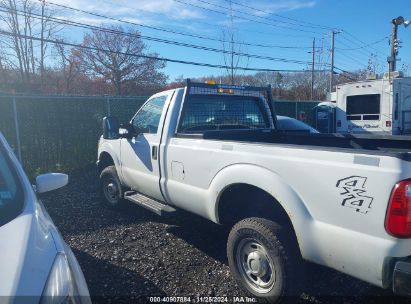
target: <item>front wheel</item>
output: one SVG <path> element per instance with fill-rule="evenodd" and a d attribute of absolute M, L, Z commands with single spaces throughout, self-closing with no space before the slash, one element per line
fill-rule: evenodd
<path fill-rule="evenodd" d="M 230 269 L 234 278 L 246 293 L 261 300 L 271 303 L 277 302 L 281 298 L 285 296 L 298 296 L 301 285 L 302 275 L 303 273 L 301 259 L 297 246 L 293 242 L 290 234 L 285 235 L 283 227 L 274 222 L 260 218 L 247 218 L 237 223 L 232 229 L 229 235 L 227 247 L 227 252 Z"/>
<path fill-rule="evenodd" d="M 123 189 L 115 167 L 116 166 L 109 166 L 102 170 L 100 177 L 100 192 L 104 202 L 106 206 L 113 209 L 118 208 L 123 198 Z"/>

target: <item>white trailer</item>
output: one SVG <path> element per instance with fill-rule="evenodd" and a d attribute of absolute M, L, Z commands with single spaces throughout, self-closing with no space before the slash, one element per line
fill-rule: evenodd
<path fill-rule="evenodd" d="M 399 135 L 402 134 L 411 134 L 411 77 L 405 78 L 398 72 L 393 72 L 390 76 L 386 74 L 383 79 L 369 80 L 341 85 L 337 86 L 335 94 L 331 95 L 337 105 L 336 114 L 336 132 L 341 133 L 383 133 Z"/>

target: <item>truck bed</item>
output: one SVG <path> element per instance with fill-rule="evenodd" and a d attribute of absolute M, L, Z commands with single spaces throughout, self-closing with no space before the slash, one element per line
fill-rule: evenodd
<path fill-rule="evenodd" d="M 314 134 L 299 132 L 288 131 L 264 130 L 228 130 L 206 131 L 200 134 L 178 133 L 176 136 L 180 138 L 193 138 L 215 140 L 244 142 L 255 143 L 306 146 L 307 149 L 316 149 L 328 151 L 333 151 L 338 150 L 342 152 L 363 152 L 367 154 L 384 155 L 390 155 L 407 161 L 411 161 L 411 136 L 364 135 L 337 134 Z"/>

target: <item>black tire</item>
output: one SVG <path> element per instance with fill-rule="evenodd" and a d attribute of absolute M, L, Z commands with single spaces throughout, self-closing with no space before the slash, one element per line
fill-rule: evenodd
<path fill-rule="evenodd" d="M 101 173 L 99 179 L 100 181 L 99 188 L 102 199 L 105 205 L 106 206 L 112 209 L 117 209 L 121 204 L 123 199 L 124 191 L 117 173 L 115 166 L 109 166 L 104 168 Z"/>
<path fill-rule="evenodd" d="M 289 237 L 294 234 L 275 222 L 261 218 L 247 218 L 237 223 L 232 229 L 228 238 L 227 250 L 228 260 L 231 272 L 240 287 L 249 295 L 257 298 L 261 301 L 271 303 L 278 302 L 286 296 L 290 296 L 299 297 L 304 273 L 302 260 L 300 255 L 295 237 Z"/>

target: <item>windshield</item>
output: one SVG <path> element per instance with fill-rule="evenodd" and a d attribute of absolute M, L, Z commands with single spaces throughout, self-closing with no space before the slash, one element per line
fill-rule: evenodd
<path fill-rule="evenodd" d="M 298 120 L 297 120 L 290 118 L 278 117 L 277 123 L 278 129 L 283 130 L 308 130 L 312 133 L 317 133 L 319 132 L 310 126 Z"/>
<path fill-rule="evenodd" d="M 7 153 L 4 148 L 5 147 L 0 146 L 0 226 L 2 226 L 16 217 L 21 212 L 24 202 L 24 198 L 21 183 L 17 177 L 15 170 Z"/>

